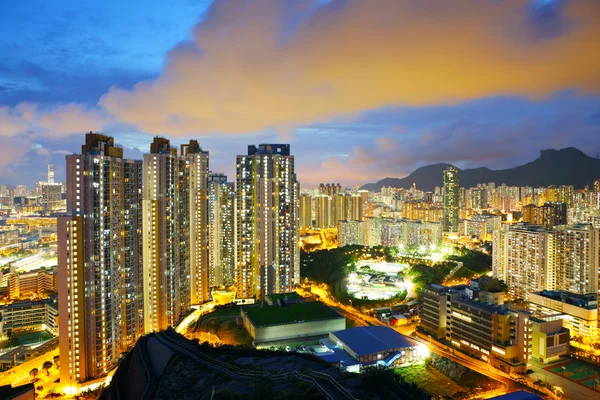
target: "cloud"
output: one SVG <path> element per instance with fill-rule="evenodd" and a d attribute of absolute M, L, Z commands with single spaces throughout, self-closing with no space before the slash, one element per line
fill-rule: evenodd
<path fill-rule="evenodd" d="M 28 167 L 23 166 L 22 159 L 28 152 L 32 154 L 30 161 L 36 165 L 47 162 L 50 150 L 40 146 L 37 142 L 41 139 L 46 140 L 65 137 L 92 130 L 99 130 L 109 125 L 113 120 L 103 112 L 87 108 L 79 104 L 71 104 L 61 105 L 48 109 L 41 109 L 37 105 L 29 103 L 21 103 L 14 107 L 0 106 L 0 138 L 2 142 L 0 149 L 0 166 L 2 178 L 20 176 Z"/>
<path fill-rule="evenodd" d="M 30 137 L 48 136 L 57 137 L 62 137 L 91 130 L 101 129 L 112 122 L 112 118 L 101 111 L 75 103 L 60 105 L 47 109 L 43 109 L 33 103 L 21 103 L 14 107 L 0 106 L 0 136 L 26 135 Z"/>
<path fill-rule="evenodd" d="M 384 177 L 404 177 L 419 167 L 440 162 L 453 164 L 461 168 L 487 167 L 492 168 L 507 168 L 531 161 L 538 156 L 539 150 L 550 148 L 559 149 L 567 147 L 576 147 L 594 157 L 600 154 L 600 146 L 597 141 L 600 129 L 587 121 L 585 116 L 560 115 L 551 120 L 528 119 L 512 124 L 501 124 L 470 121 L 466 120 L 449 123 L 436 128 L 423 130 L 416 135 L 401 135 L 385 138 L 389 145 L 393 144 L 395 150 L 389 152 L 389 146 L 383 147 L 379 143 L 381 138 L 376 138 L 373 142 L 353 147 L 348 154 L 327 158 L 320 164 L 320 168 L 303 171 L 303 181 L 313 183 L 320 182 L 325 175 L 331 180 L 340 181 L 352 184 L 378 180 Z"/>
<path fill-rule="evenodd" d="M 448 104 L 497 94 L 512 93 L 538 98 L 570 86 L 593 92 L 600 89 L 600 59 L 593 37 L 600 37 L 599 8 L 593 1 L 581 0 L 554 6 L 539 7 L 534 12 L 525 0 L 479 1 L 458 0 L 453 2 L 398 0 L 356 0 L 334 1 L 327 6 L 313 7 L 311 15 L 303 19 L 285 41 L 280 40 L 285 32 L 284 20 L 291 2 L 271 0 L 230 0 L 215 2 L 204 21 L 197 25 L 193 41 L 178 46 L 169 53 L 165 69 L 158 79 L 141 82 L 131 90 L 112 88 L 99 103 L 119 120 L 137 126 L 141 131 L 184 135 L 202 132 L 222 132 L 235 133 L 303 125 L 388 105 L 413 105 Z M 527 39 L 528 31 L 558 24 L 570 26 L 555 32 L 542 44 Z"/>

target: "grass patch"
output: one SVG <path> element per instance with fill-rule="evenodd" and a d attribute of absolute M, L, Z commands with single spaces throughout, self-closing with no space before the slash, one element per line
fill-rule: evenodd
<path fill-rule="evenodd" d="M 261 327 L 282 324 L 287 324 L 299 322 L 323 320 L 337 318 L 342 318 L 335 310 L 320 302 L 309 302 L 292 304 L 283 307 L 274 306 L 264 307 L 245 307 L 244 310 L 247 314 L 249 318 L 256 327 Z"/>
<path fill-rule="evenodd" d="M 426 392 L 432 395 L 443 396 L 451 396 L 455 393 L 462 391 L 462 387 L 439 371 L 432 367 L 426 367 L 424 363 L 406 367 L 396 368 L 395 372 L 401 376 L 406 383 L 413 383 Z"/>

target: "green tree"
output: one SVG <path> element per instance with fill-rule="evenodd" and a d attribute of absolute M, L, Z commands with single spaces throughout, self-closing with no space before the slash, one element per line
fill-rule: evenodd
<path fill-rule="evenodd" d="M 53 365 L 53 363 L 49 361 L 45 361 L 42 366 L 42 369 L 47 372 L 47 376 L 49 376 L 49 370 Z"/>

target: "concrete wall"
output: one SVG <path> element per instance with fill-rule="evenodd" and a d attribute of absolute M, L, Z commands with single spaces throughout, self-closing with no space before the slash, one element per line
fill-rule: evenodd
<path fill-rule="evenodd" d="M 334 319 L 290 324 L 262 327 L 254 327 L 248 319 L 244 317 L 244 326 L 252 337 L 256 343 L 266 342 L 271 341 L 321 335 L 325 335 L 331 332 L 346 329 L 346 321 L 344 317 Z"/>

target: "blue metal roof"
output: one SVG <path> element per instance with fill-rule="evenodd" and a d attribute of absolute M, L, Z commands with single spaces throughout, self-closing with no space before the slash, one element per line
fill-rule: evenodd
<path fill-rule="evenodd" d="M 522 390 L 503 395 L 491 398 L 497 400 L 540 400 L 543 398 L 532 393 Z"/>
<path fill-rule="evenodd" d="M 400 334 L 393 329 L 385 326 L 367 326 L 363 327 L 357 327 L 331 333 L 339 340 L 344 343 L 344 345 L 360 356 L 381 352 L 393 348 L 407 348 L 419 346 L 417 342 Z"/>

